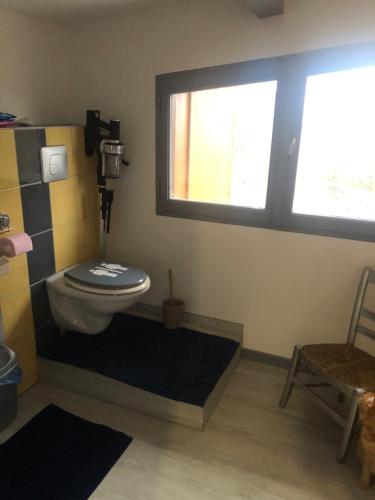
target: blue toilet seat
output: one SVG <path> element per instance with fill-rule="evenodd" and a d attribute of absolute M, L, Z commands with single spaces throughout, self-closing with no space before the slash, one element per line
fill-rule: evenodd
<path fill-rule="evenodd" d="M 110 263 L 101 259 L 100 261 L 92 261 L 80 264 L 66 271 L 64 275 L 72 286 L 83 287 L 86 289 L 94 289 L 97 293 L 102 289 L 104 293 L 113 292 L 121 290 L 127 290 L 138 287 L 144 284 L 148 277 L 146 273 L 142 270 L 134 267 L 128 266 L 126 264 Z"/>

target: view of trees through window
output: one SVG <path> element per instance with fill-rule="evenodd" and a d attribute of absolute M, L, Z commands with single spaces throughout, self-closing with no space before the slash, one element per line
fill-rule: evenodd
<path fill-rule="evenodd" d="M 297 175 L 293 211 L 295 213 L 369 220 L 375 220 L 375 143 L 374 139 L 375 121 L 375 67 L 363 68 L 311 76 L 307 80 L 303 121 L 297 170 Z"/>

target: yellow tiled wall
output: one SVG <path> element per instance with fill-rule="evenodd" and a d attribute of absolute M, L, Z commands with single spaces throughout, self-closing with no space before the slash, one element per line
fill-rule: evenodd
<path fill-rule="evenodd" d="M 46 145 L 66 145 L 68 152 L 68 179 L 49 184 L 56 272 L 81 261 L 99 257 L 98 197 L 97 192 L 95 158 L 87 158 L 84 152 L 83 126 L 73 126 L 71 127 L 46 127 Z M 16 352 L 23 374 L 23 382 L 19 389 L 20 394 L 37 381 L 37 360 L 33 319 L 29 283 L 28 265 L 26 255 L 21 255 L 11 259 L 11 273 L 0 278 L 0 305 L 5 338 L 5 343 Z M 0 211 L 10 215 L 12 231 L 5 236 L 24 232 L 22 205 L 20 190 L 14 129 L 0 130 Z"/>
<path fill-rule="evenodd" d="M 98 194 L 95 157 L 89 158 L 85 155 L 84 150 L 83 127 L 48 127 L 46 131 L 46 142 L 47 146 L 66 144 L 68 153 L 68 178 L 50 184 L 50 194 L 53 234 L 56 272 L 81 261 L 97 258 L 99 253 Z"/>
<path fill-rule="evenodd" d="M 37 374 L 34 332 L 31 305 L 27 260 L 25 255 L 21 255 L 11 260 L 11 273 L 0 278 L 0 304 L 4 329 L 5 343 L 16 352 L 24 372 L 23 384 L 18 388 L 21 392 L 37 381 Z M 9 214 L 13 230 L 5 234 L 10 236 L 24 231 L 22 209 L 17 164 L 14 130 L 1 130 L 0 135 L 0 211 Z"/>

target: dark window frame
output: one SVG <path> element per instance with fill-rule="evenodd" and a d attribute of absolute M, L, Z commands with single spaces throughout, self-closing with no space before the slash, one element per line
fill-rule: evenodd
<path fill-rule="evenodd" d="M 375 222 L 343 218 L 294 214 L 292 208 L 297 168 L 299 144 L 302 124 L 306 79 L 311 75 L 373 65 L 375 65 L 375 43 L 366 43 L 320 50 L 316 51 L 200 69 L 184 71 L 156 76 L 156 215 L 176 217 L 198 220 L 313 234 L 368 241 L 375 241 Z M 176 93 L 267 81 L 278 80 L 270 161 L 266 208 L 262 209 L 171 199 L 169 195 L 169 168 L 170 96 Z M 291 155 L 289 150 L 293 138 L 296 138 L 296 147 Z"/>

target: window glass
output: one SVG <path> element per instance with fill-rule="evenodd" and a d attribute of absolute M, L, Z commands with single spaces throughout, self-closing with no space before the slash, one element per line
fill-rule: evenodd
<path fill-rule="evenodd" d="M 268 81 L 235 86 L 189 92 L 172 95 L 170 101 L 170 147 L 169 198 L 174 199 L 264 209 L 266 205 L 267 192 L 277 81 Z"/>
<path fill-rule="evenodd" d="M 307 81 L 300 143 L 293 208 L 293 213 L 367 220 L 375 220 L 375 67 L 362 68 L 310 76 Z"/>

